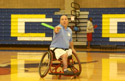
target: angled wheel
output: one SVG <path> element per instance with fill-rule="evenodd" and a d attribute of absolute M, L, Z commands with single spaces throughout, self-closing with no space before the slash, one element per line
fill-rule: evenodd
<path fill-rule="evenodd" d="M 72 63 L 70 60 L 70 64 L 72 66 L 70 67 L 73 72 L 78 76 L 80 75 L 82 70 L 80 61 L 75 53 L 73 53 L 72 56 Z"/>
<path fill-rule="evenodd" d="M 42 78 L 46 76 L 50 69 L 52 61 L 52 58 L 50 52 L 49 51 L 45 53 L 44 53 L 41 60 L 39 64 L 39 74 L 41 78 L 42 76 Z"/>

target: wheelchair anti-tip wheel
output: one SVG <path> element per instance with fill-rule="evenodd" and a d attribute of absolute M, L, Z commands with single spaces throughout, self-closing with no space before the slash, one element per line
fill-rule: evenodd
<path fill-rule="evenodd" d="M 50 69 L 52 60 L 50 52 L 45 52 L 47 53 L 44 53 L 41 60 L 39 64 L 39 74 L 41 78 L 45 77 L 49 71 Z"/>

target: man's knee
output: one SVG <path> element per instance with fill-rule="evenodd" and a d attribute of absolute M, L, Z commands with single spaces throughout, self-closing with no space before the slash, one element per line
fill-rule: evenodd
<path fill-rule="evenodd" d="M 68 56 L 67 52 L 66 54 L 64 54 L 60 57 L 64 58 L 67 58 Z"/>

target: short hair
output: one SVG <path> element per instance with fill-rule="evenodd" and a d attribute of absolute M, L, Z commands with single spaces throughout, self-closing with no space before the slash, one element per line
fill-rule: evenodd
<path fill-rule="evenodd" d="M 90 17 L 88 19 L 92 18 L 92 19 L 94 18 Z"/>
<path fill-rule="evenodd" d="M 60 20 L 62 16 L 66 16 L 68 20 L 68 18 L 67 15 L 61 15 Z"/>

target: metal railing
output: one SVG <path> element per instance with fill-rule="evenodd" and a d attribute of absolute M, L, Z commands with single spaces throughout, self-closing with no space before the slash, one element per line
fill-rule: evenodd
<path fill-rule="evenodd" d="M 71 9 L 71 15 L 74 16 L 74 21 L 70 21 L 75 24 L 73 27 L 74 32 L 75 31 L 76 37 L 76 41 L 78 41 L 77 38 L 77 33 L 81 31 L 80 27 L 77 25 L 81 22 L 80 21 L 78 17 L 80 16 L 80 5 L 77 3 L 73 2 L 72 1 L 71 6 L 73 9 L 72 11 Z M 75 26 L 77 30 L 75 30 L 74 29 Z"/>

